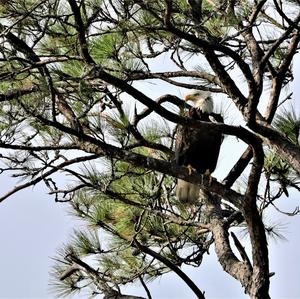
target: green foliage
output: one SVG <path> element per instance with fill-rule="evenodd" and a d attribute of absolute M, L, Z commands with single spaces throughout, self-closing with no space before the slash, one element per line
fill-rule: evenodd
<path fill-rule="evenodd" d="M 76 251 L 78 255 L 83 256 L 91 254 L 99 253 L 101 250 L 100 246 L 100 242 L 96 231 L 89 230 L 87 231 L 78 231 L 74 230 L 73 237 L 71 241 L 72 247 L 76 248 Z"/>
<path fill-rule="evenodd" d="M 51 280 L 50 281 L 50 290 L 56 294 L 57 296 L 62 297 L 72 296 L 79 292 L 85 285 L 84 283 L 88 283 L 85 280 L 84 274 L 79 268 L 74 265 L 70 257 L 73 256 L 77 256 L 74 248 L 68 245 L 66 245 L 57 251 L 57 256 L 53 258 L 56 262 L 52 269 L 50 273 Z"/>
<path fill-rule="evenodd" d="M 287 178 L 291 170 L 288 164 L 284 161 L 277 155 L 276 154 L 271 152 L 266 156 L 265 163 L 265 168 L 267 172 L 273 175 L 278 176 L 283 178 Z"/>
<path fill-rule="evenodd" d="M 299 141 L 300 121 L 300 115 L 297 114 L 295 108 L 291 107 L 289 110 L 285 109 L 281 113 L 277 115 L 273 123 L 275 128 L 279 130 L 286 137 L 292 142 L 297 145 L 299 145 Z"/>
<path fill-rule="evenodd" d="M 264 166 L 266 174 L 271 177 L 274 181 L 278 182 L 287 196 L 288 194 L 287 187 L 293 187 L 298 189 L 299 181 L 299 174 L 297 174 L 289 163 L 283 159 L 279 155 L 272 151 L 268 151 L 265 158 L 265 162 Z M 273 124 L 275 128 L 279 131 L 294 144 L 299 145 L 299 137 L 300 119 L 296 112 L 294 108 L 288 109 L 290 110 L 285 109 L 279 114 L 275 117 Z"/>
<path fill-rule="evenodd" d="M 286 161 L 279 157 L 276 153 L 272 152 L 269 152 L 266 154 L 264 167 L 266 175 L 276 182 L 279 183 L 280 187 L 287 197 L 289 194 L 287 188 L 291 187 L 296 188 L 298 191 L 300 182 L 299 175 L 294 170 Z"/>
<path fill-rule="evenodd" d="M 197 248 L 198 244 L 206 241 L 206 235 L 199 236 L 196 229 L 170 221 L 166 221 L 164 217 L 172 214 L 168 207 L 171 201 L 175 203 L 171 187 L 174 183 L 174 179 L 167 176 L 162 176 L 154 172 L 136 168 L 129 164 L 121 161 L 111 161 L 111 165 L 106 169 L 113 168 L 113 173 L 99 174 L 93 166 L 87 167 L 85 173 L 86 179 L 94 186 L 99 186 L 97 191 L 93 188 L 87 188 L 78 192 L 71 203 L 74 216 L 84 219 L 93 230 L 89 231 L 75 231 L 70 244 L 77 256 L 82 258 L 87 255 L 92 255 L 94 260 L 92 265 L 116 283 L 136 282 L 141 274 L 147 280 L 151 280 L 169 271 L 163 264 L 150 258 L 146 258 L 145 254 L 129 244 L 136 239 L 144 244 L 153 248 L 165 247 L 168 243 L 172 244 L 171 251 L 168 246 L 160 253 L 166 258 L 178 265 L 182 263 L 186 255 L 182 250 L 184 247 Z M 191 217 L 187 207 L 181 207 L 179 203 L 178 207 L 181 211 L 182 219 Z M 105 246 L 100 245 L 99 235 L 105 234 Z M 69 286 L 74 284 L 74 280 L 69 280 Z M 147 149 L 140 149 L 145 154 Z M 153 133 L 150 128 L 149 137 Z M 75 272 L 75 277 L 79 274 Z"/>
<path fill-rule="evenodd" d="M 105 121 L 107 126 L 107 131 L 113 139 L 123 145 L 127 144 L 129 140 L 128 139 L 128 127 L 130 123 L 129 120 L 129 112 L 121 114 L 114 111 L 105 117 Z"/>
<path fill-rule="evenodd" d="M 218 17 L 211 17 L 213 18 L 209 18 L 207 22 L 205 24 L 208 31 L 212 36 L 223 38 L 227 36 L 229 32 L 229 26 L 226 26 L 226 22 L 224 25 L 224 22 Z"/>
<path fill-rule="evenodd" d="M 118 53 L 123 46 L 123 37 L 121 34 L 117 33 L 110 33 L 112 34 L 108 34 L 101 36 L 100 36 L 94 39 L 92 44 L 91 47 L 92 52 L 91 53 L 95 59 L 98 63 L 105 63 L 106 61 L 107 65 L 113 66 L 112 65 L 112 64 L 117 63 L 116 58 L 118 57 Z"/>
<path fill-rule="evenodd" d="M 85 66 L 82 62 L 73 60 L 75 61 L 70 61 L 61 64 L 61 69 L 63 72 L 71 77 L 80 77 L 84 75 L 86 70 L 85 67 Z"/>

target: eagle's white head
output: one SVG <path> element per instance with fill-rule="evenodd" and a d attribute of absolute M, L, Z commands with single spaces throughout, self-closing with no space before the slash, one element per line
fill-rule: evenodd
<path fill-rule="evenodd" d="M 213 101 L 211 95 L 212 94 L 208 91 L 195 90 L 185 96 L 185 101 L 192 101 L 194 105 L 195 108 L 200 110 L 204 113 L 208 113 L 209 114 L 213 112 Z"/>

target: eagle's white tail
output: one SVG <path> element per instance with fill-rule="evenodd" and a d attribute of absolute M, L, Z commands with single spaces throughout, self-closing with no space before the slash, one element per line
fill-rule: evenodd
<path fill-rule="evenodd" d="M 193 203 L 197 201 L 199 197 L 200 187 L 196 185 L 180 179 L 178 179 L 176 190 L 176 195 L 178 199 L 182 202 L 186 202 Z"/>

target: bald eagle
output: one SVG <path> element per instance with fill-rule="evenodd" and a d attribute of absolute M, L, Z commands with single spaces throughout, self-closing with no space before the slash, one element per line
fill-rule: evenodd
<path fill-rule="evenodd" d="M 208 132 L 201 129 L 192 128 L 187 126 L 179 126 L 177 134 L 175 152 L 175 160 L 178 165 L 185 166 L 200 174 L 210 174 L 215 170 L 223 137 L 221 133 L 211 130 Z M 214 107 L 212 98 L 210 93 L 196 90 L 186 96 L 184 101 L 191 101 L 195 105 L 188 112 L 187 117 L 197 120 L 208 122 L 223 122 L 222 116 L 213 112 Z M 178 179 L 176 191 L 176 195 L 181 202 L 194 202 L 198 199 L 200 189 L 198 186 L 180 179 Z"/>

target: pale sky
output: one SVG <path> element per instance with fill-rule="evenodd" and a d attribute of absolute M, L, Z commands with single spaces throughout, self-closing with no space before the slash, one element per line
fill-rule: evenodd
<path fill-rule="evenodd" d="M 49 291 L 49 278 L 48 273 L 53 263 L 50 258 L 54 256 L 57 250 L 68 238 L 74 227 L 78 225 L 67 213 L 65 204 L 55 203 L 52 197 L 46 195 L 46 190 L 41 184 L 31 189 L 26 190 L 12 196 L 0 204 L 0 298 L 55 298 Z M 270 271 L 277 273 L 271 280 L 271 295 L 272 299 L 287 298 L 300 298 L 300 260 L 299 256 L 300 238 L 299 230 L 300 224 L 300 216 L 289 217 L 280 216 L 284 223 L 288 223 L 286 230 L 286 236 L 289 242 L 279 242 L 270 241 L 269 245 L 270 259 Z M 210 256 L 205 258 L 202 265 L 199 269 L 183 269 L 190 274 L 196 283 L 205 294 L 207 298 L 229 298 L 233 299 L 246 298 L 238 282 L 224 272 L 216 261 L 216 257 L 212 248 Z M 172 274 L 169 274 L 150 285 L 150 289 L 154 299 L 182 298 L 189 299 L 195 297 L 183 283 Z M 300 205 L 299 193 L 291 192 L 291 196 L 282 200 L 281 205 L 286 209 L 292 210 L 296 205 Z M 294 67 L 295 82 L 291 86 L 291 90 L 299 93 L 300 77 L 300 67 Z M 1 194 L 15 183 L 10 177 L 2 178 L 0 189 Z M 230 138 L 222 150 L 221 158 L 226 160 L 232 156 L 238 154 L 230 152 Z M 146 296 L 143 290 L 139 287 L 132 287 L 125 293 Z M 72 298 L 86 298 L 86 296 L 76 296 Z M 296 65 L 300 66 L 299 59 Z"/>

